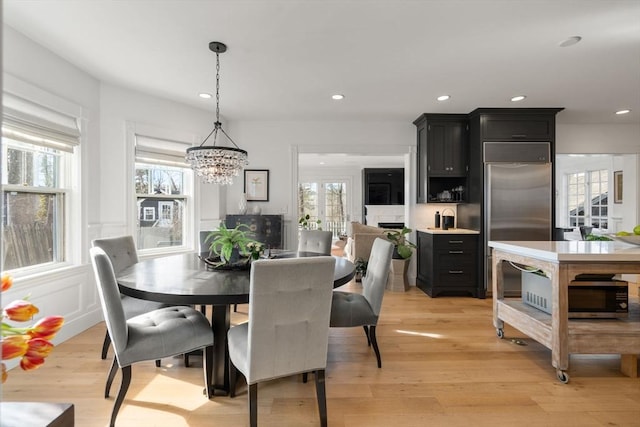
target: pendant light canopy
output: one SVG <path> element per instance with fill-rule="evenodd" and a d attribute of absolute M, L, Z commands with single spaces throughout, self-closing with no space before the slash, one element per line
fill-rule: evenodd
<path fill-rule="evenodd" d="M 220 68 L 219 55 L 227 50 L 226 45 L 220 42 L 209 42 L 209 49 L 216 53 L 216 119 L 213 130 L 210 133 L 199 146 L 186 149 L 186 159 L 194 170 L 204 183 L 214 183 L 224 185 L 233 184 L 233 176 L 238 176 L 240 172 L 248 163 L 247 157 L 248 157 L 247 151 L 240 149 L 238 146 L 223 129 L 219 117 L 219 94 Z M 216 146 L 218 133 L 219 130 L 235 147 Z M 205 143 L 213 134 L 213 145 L 208 146 L 204 145 Z"/>

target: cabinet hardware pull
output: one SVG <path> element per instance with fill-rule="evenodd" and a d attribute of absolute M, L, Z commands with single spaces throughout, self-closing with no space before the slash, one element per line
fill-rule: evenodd
<path fill-rule="evenodd" d="M 448 270 L 449 274 L 461 274 L 465 272 L 461 270 Z"/>
<path fill-rule="evenodd" d="M 449 251 L 450 254 L 462 254 L 465 252 L 461 250 L 459 251 Z"/>
<path fill-rule="evenodd" d="M 464 242 L 461 240 L 449 240 L 449 243 L 452 244 L 460 244 Z"/>
<path fill-rule="evenodd" d="M 525 134 L 512 134 L 512 138 L 525 138 L 528 136 Z"/>

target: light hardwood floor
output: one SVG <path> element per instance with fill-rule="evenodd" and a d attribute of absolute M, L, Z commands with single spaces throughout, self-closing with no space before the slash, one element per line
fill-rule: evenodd
<path fill-rule="evenodd" d="M 620 358 L 615 355 L 577 355 L 571 357 L 570 383 L 565 385 L 556 380 L 548 350 L 507 325 L 505 339 L 499 340 L 492 325 L 492 301 L 461 297 L 430 298 L 414 287 L 405 293 L 385 293 L 378 334 L 383 366 L 378 370 L 373 351 L 367 347 L 362 328 L 331 329 L 327 381 L 329 427 L 499 426 L 640 426 L 640 379 L 626 377 L 619 372 Z M 223 427 L 248 425 L 246 388 L 240 384 L 238 398 L 216 397 L 208 401 L 202 394 L 202 372 L 199 358 L 194 356 L 191 368 L 185 368 L 180 358 L 162 360 L 162 368 L 156 368 L 153 362 L 134 365 L 132 384 L 118 418 L 117 426 Z M 104 382 L 111 361 L 98 358 L 105 328 L 102 323 L 56 347 L 42 369 L 27 373 L 15 368 L 3 386 L 3 400 L 69 402 L 75 405 L 77 427 L 107 426 L 114 398 L 103 399 Z M 259 387 L 259 425 L 264 426 L 319 426 L 313 381 L 303 384 L 299 376 L 266 383 Z M 240 306 L 233 322 L 246 321 L 246 306 Z M 114 383 L 115 391 L 119 386 L 119 375 Z M 513 339 L 521 340 L 524 345 L 514 344 Z"/>

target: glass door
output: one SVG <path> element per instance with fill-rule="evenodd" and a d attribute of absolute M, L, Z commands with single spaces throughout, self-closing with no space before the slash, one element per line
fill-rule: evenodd
<path fill-rule="evenodd" d="M 299 183 L 298 190 L 298 210 L 299 218 L 305 218 L 308 224 L 308 228 L 332 231 L 335 238 L 346 233 L 346 229 L 349 210 L 347 204 L 348 182 L 345 180 L 318 180 L 314 182 L 305 182 Z M 307 214 L 310 218 L 306 219 Z"/>

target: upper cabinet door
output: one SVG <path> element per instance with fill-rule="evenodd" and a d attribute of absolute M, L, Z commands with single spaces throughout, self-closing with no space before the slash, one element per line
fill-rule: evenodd
<path fill-rule="evenodd" d="M 467 186 L 469 135 L 468 116 L 463 114 L 423 114 L 414 121 L 417 131 L 417 203 L 454 202 L 464 202 L 462 195 Z M 444 196 L 449 193 L 449 198 Z"/>
<path fill-rule="evenodd" d="M 428 161 L 427 138 L 427 128 L 426 121 L 421 122 L 416 124 L 417 128 L 417 181 L 416 185 L 417 191 L 417 203 L 428 203 L 428 197 L 427 174 Z"/>
<path fill-rule="evenodd" d="M 468 140 L 467 133 L 468 126 L 466 121 L 463 120 L 459 121 L 452 121 L 432 122 L 428 124 L 427 142 L 428 148 L 428 176 L 452 176 L 462 177 L 466 176 L 467 171 L 466 165 Z"/>
<path fill-rule="evenodd" d="M 528 141 L 553 141 L 555 133 L 555 120 L 553 115 L 489 115 L 484 116 L 481 120 L 481 128 L 482 136 L 484 141 L 515 141 L 519 140 Z"/>

